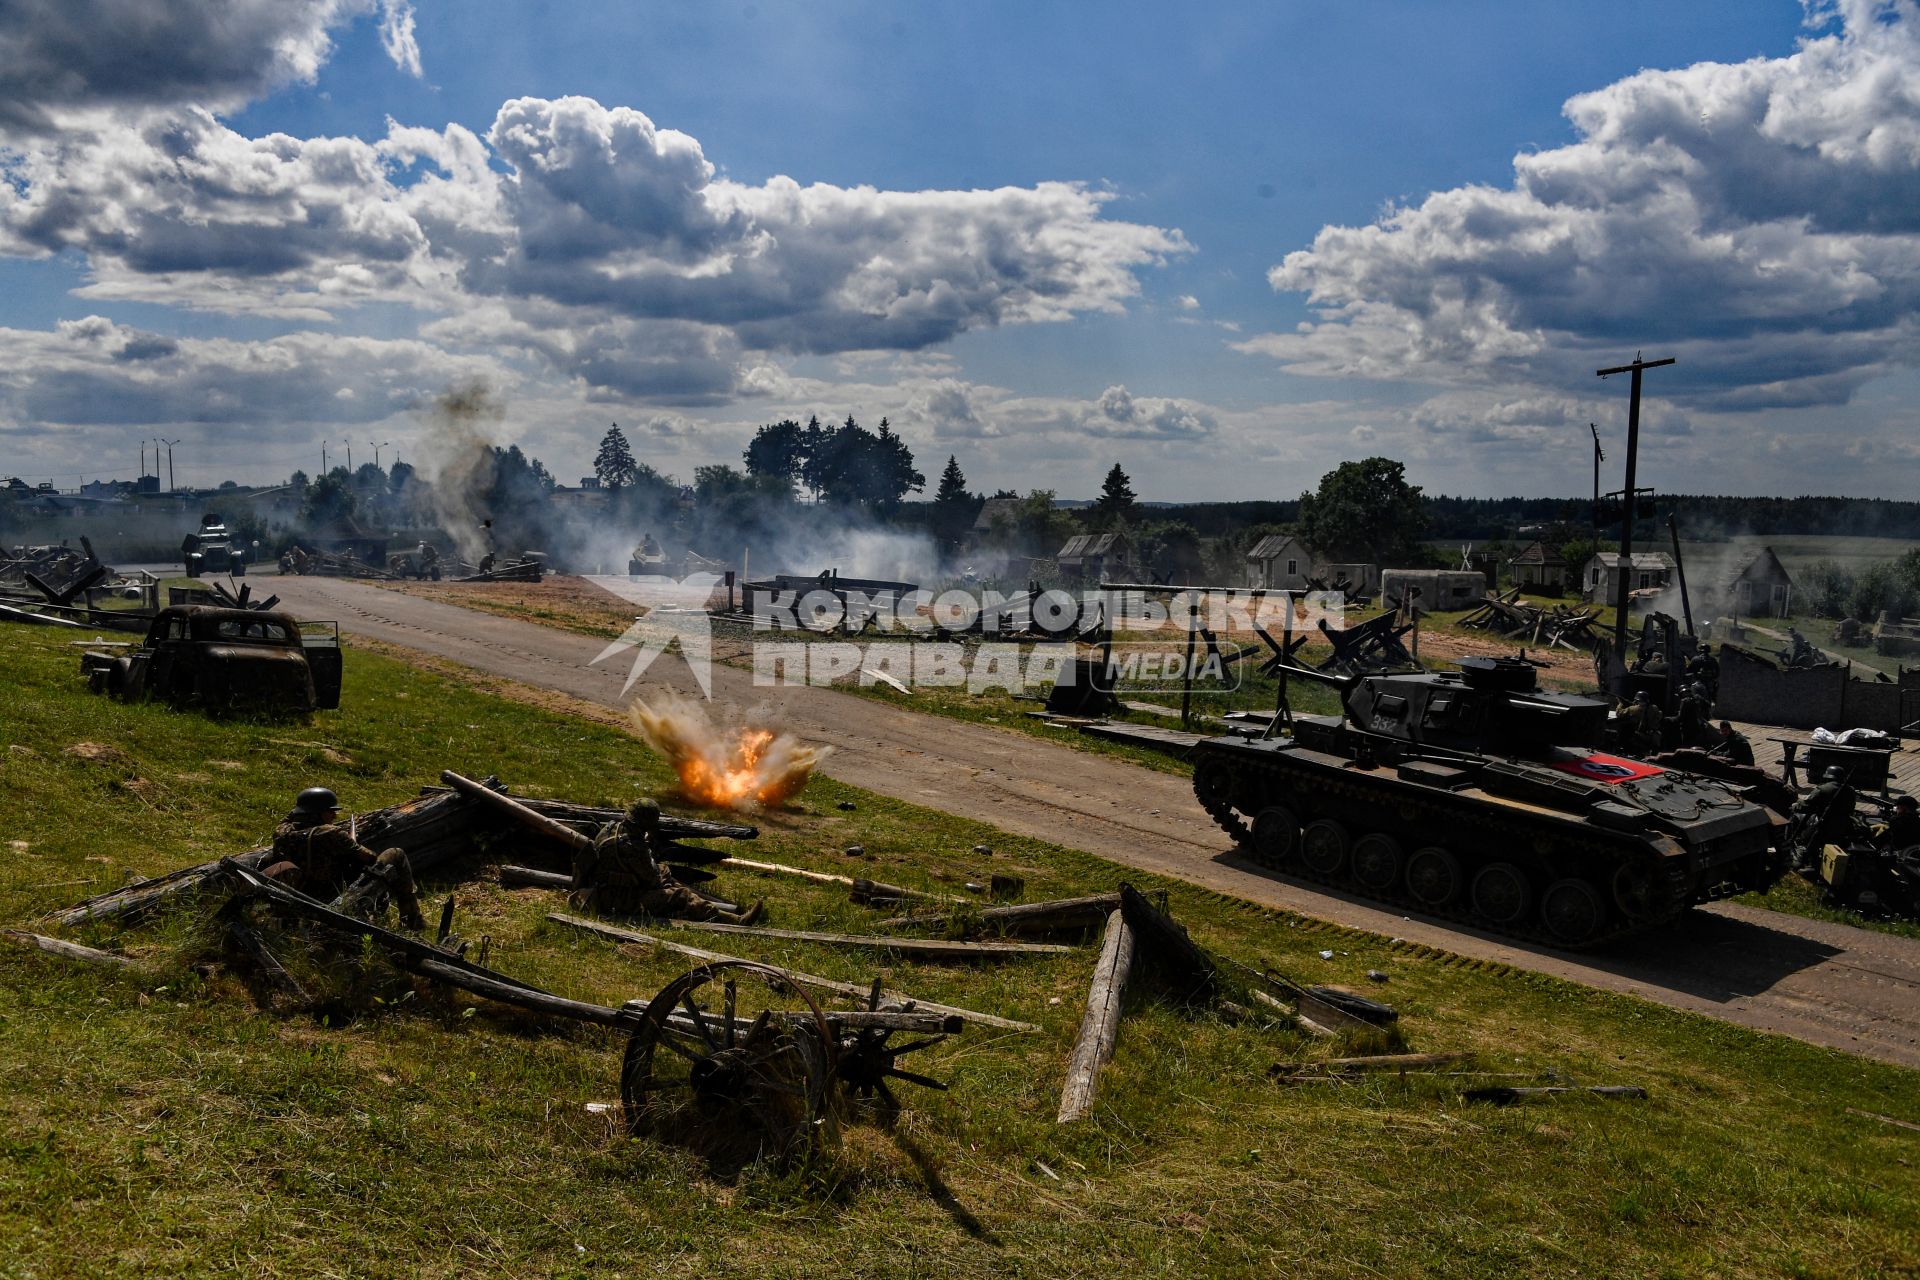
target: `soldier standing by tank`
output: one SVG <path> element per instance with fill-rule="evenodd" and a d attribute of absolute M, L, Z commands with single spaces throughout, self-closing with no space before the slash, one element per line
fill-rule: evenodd
<path fill-rule="evenodd" d="M 1711 705 L 1704 683 L 1696 682 L 1688 687 L 1678 706 L 1676 716 L 1679 744 L 1684 747 L 1701 747 L 1709 744 L 1708 727 Z"/>
<path fill-rule="evenodd" d="M 760 918 L 765 905 L 758 900 L 743 912 L 726 912 L 675 879 L 657 856 L 664 851 L 660 829 L 660 810 L 653 800 L 635 800 L 621 820 L 603 826 L 589 847 L 577 850 L 572 870 L 574 903 L 579 906 L 620 913 L 643 913 L 654 917 L 720 921 L 750 925 Z"/>
<path fill-rule="evenodd" d="M 416 931 L 426 928 L 409 862 L 403 850 L 394 847 L 378 853 L 359 844 L 351 828 L 333 822 L 340 808 L 332 790 L 315 786 L 300 792 L 294 808 L 275 831 L 270 864 L 263 874 L 312 896 L 331 899 L 365 874 L 381 882 L 393 897 L 405 926 Z"/>
<path fill-rule="evenodd" d="M 1699 651 L 1687 664 L 1686 673 L 1690 680 L 1706 685 L 1709 701 L 1717 701 L 1721 665 L 1709 645 L 1702 645 Z"/>
<path fill-rule="evenodd" d="M 1664 718 L 1658 706 L 1654 704 L 1648 691 L 1643 690 L 1636 692 L 1633 704 L 1626 712 L 1629 749 L 1643 758 L 1660 752 L 1662 748 L 1662 733 Z"/>
<path fill-rule="evenodd" d="M 1728 720 L 1722 720 L 1719 725 L 1720 741 L 1710 749 L 1709 754 L 1724 757 L 1734 764 L 1750 766 L 1754 765 L 1755 759 L 1750 741 L 1746 736 L 1738 732 Z"/>
<path fill-rule="evenodd" d="M 1853 822 L 1857 793 L 1847 782 L 1845 771 L 1836 766 L 1825 769 L 1822 783 L 1793 805 L 1794 831 L 1793 843 L 1796 869 L 1804 869 L 1815 865 L 1819 850 L 1827 843 L 1845 844 L 1853 834 Z"/>

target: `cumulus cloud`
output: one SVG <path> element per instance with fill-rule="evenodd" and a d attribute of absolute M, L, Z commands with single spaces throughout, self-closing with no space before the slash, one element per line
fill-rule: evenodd
<path fill-rule="evenodd" d="M 372 8 L 372 0 L 222 0 L 218 3 L 173 3 L 156 0 L 10 0 L 0 8 L 0 132 L 46 132 L 71 116 L 91 111 L 197 106 L 215 109 L 230 108 L 285 84 L 312 80 L 331 52 L 331 29 Z M 419 54 L 411 6 L 406 0 L 381 0 L 383 44 L 398 66 L 420 75 Z"/>
<path fill-rule="evenodd" d="M 0 371 L 0 418 L 14 436 L 58 432 L 71 448 L 71 428 L 202 424 L 210 430 L 243 429 L 250 444 L 304 438 L 314 424 L 366 424 L 401 413 L 451 385 L 485 373 L 499 377 L 488 361 L 450 354 L 428 343 L 303 332 L 254 343 L 224 339 L 175 339 L 93 316 L 59 323 L 52 331 L 0 329 L 0 340 L 12 357 Z"/>
<path fill-rule="evenodd" d="M 1317 317 L 1294 332 L 1261 335 L 1236 345 L 1306 374 L 1570 387 L 1637 347 L 1681 358 L 1661 389 L 1705 408 L 1748 409 L 1842 403 L 1866 380 L 1917 360 L 1913 315 L 1920 302 L 1920 7 L 1912 0 L 1842 0 L 1812 14 L 1818 29 L 1789 57 L 1643 72 L 1567 103 L 1575 143 L 1517 157 L 1510 187 L 1463 186 L 1390 211 L 1371 227 L 1328 227 L 1268 273 L 1274 289 L 1303 292 Z"/>
<path fill-rule="evenodd" d="M 497 154 L 513 170 L 502 184 L 514 232 L 500 257 L 471 263 L 465 280 L 474 289 L 640 316 L 726 326 L 749 348 L 800 353 L 922 348 L 966 331 L 1006 323 L 1058 320 L 1086 311 L 1117 311 L 1140 290 L 1133 271 L 1188 249 L 1180 233 L 1101 217 L 1108 195 L 1071 182 L 992 190 L 896 192 L 800 183 L 783 176 L 752 186 L 721 178 L 694 138 L 656 125 L 639 111 L 568 98 L 516 100 L 503 105 L 488 136 Z"/>

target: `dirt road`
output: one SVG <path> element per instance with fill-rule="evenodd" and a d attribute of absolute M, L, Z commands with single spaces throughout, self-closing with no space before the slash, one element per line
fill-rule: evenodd
<path fill-rule="evenodd" d="M 802 739 L 836 748 L 824 772 L 848 783 L 1276 907 L 1649 999 L 1870 1057 L 1920 1067 L 1920 942 L 1723 903 L 1696 913 L 1684 927 L 1637 939 L 1596 957 L 1576 957 L 1411 919 L 1338 895 L 1277 880 L 1242 863 L 1197 807 L 1185 779 L 992 728 L 925 715 L 821 688 L 753 688 L 750 673 L 720 665 L 713 668 L 715 698 L 742 705 L 769 703 Z M 273 584 L 288 608 L 302 617 L 337 619 L 344 630 L 457 661 L 482 672 L 616 706 L 624 704 L 625 656 L 590 665 L 605 646 L 597 640 L 351 582 L 316 578 L 279 578 Z M 664 684 L 692 693 L 697 686 L 676 652 L 656 659 L 639 689 Z"/>

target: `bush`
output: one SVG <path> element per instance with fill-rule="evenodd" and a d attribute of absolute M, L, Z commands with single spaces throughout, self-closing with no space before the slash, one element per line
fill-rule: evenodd
<path fill-rule="evenodd" d="M 1844 616 L 1849 612 L 1855 587 L 1855 577 L 1836 561 L 1824 560 L 1813 564 L 1801 573 L 1799 583 L 1801 592 L 1815 617 L 1834 619 Z"/>
<path fill-rule="evenodd" d="M 1883 610 L 1899 618 L 1911 610 L 1907 586 L 1895 561 L 1886 561 L 1871 565 L 1860 574 L 1854 584 L 1851 601 L 1851 614 L 1862 622 L 1874 622 Z"/>

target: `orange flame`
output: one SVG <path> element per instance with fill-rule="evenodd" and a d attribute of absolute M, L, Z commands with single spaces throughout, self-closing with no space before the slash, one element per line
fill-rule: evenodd
<path fill-rule="evenodd" d="M 714 726 L 703 706 L 668 691 L 652 705 L 636 700 L 629 709 L 638 735 L 666 758 L 679 777 L 684 796 L 708 807 L 747 809 L 779 805 L 804 790 L 813 770 L 832 749 L 807 747 L 788 734 L 745 722 L 726 729 Z"/>

